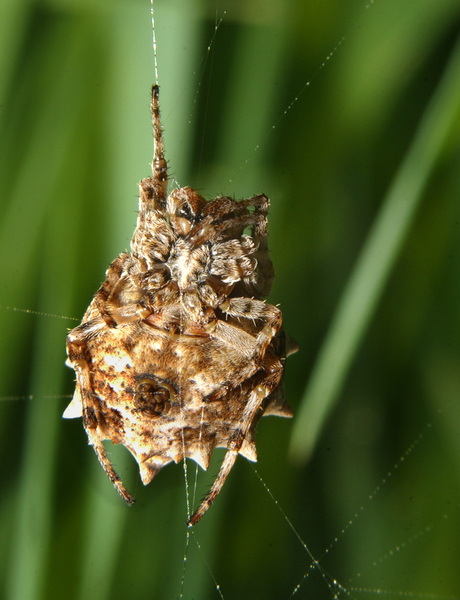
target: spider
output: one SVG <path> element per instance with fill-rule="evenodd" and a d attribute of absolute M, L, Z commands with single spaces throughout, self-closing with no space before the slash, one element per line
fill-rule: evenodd
<path fill-rule="evenodd" d="M 213 449 L 220 446 L 227 449 L 221 468 L 209 492 L 188 522 L 189 527 L 198 522 L 217 497 L 239 453 L 251 461 L 257 461 L 254 431 L 262 415 L 293 416 L 284 398 L 283 378 L 285 357 L 297 349 L 295 343 L 289 341 L 282 327 L 282 311 L 262 300 L 269 294 L 274 275 L 267 244 L 267 218 L 269 199 L 263 194 L 239 201 L 224 196 L 208 201 L 190 187 L 176 188 L 167 196 L 168 169 L 164 153 L 159 107 L 159 87 L 155 84 L 150 95 L 155 145 L 151 176 L 141 181 L 138 220 L 131 243 L 131 253 L 120 254 L 107 269 L 105 281 L 95 295 L 80 324 L 67 335 L 67 365 L 76 371 L 76 391 L 63 416 L 68 419 L 82 416 L 88 440 L 114 487 L 129 505 L 134 501 L 110 462 L 102 442 L 106 439 L 126 446 L 138 462 L 141 479 L 146 486 L 166 464 L 191 458 L 204 469 L 208 468 Z"/>

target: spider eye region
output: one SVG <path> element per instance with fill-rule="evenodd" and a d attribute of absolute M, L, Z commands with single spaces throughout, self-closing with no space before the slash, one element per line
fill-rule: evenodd
<path fill-rule="evenodd" d="M 172 227 L 177 235 L 184 236 L 188 234 L 192 227 L 199 219 L 201 210 L 206 204 L 206 200 L 190 187 L 186 187 L 173 190 L 167 200 L 166 211 Z"/>

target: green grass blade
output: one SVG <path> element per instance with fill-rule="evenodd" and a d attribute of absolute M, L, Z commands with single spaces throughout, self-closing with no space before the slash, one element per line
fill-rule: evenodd
<path fill-rule="evenodd" d="M 460 44 L 459 40 L 437 89 L 424 114 L 412 144 L 390 189 L 365 243 L 342 297 L 318 357 L 303 397 L 300 411 L 296 420 L 291 442 L 291 455 L 299 460 L 306 460 L 311 453 L 324 424 L 338 398 L 353 359 L 374 312 L 411 225 L 417 208 L 423 197 L 423 191 L 436 163 L 449 141 L 451 130 L 460 108 Z"/>
<path fill-rule="evenodd" d="M 62 323 L 57 319 L 40 319 L 34 344 L 31 391 L 33 397 L 27 408 L 24 449 L 17 487 L 17 498 L 13 529 L 14 538 L 10 554 L 6 596 L 10 600 L 41 599 L 46 580 L 46 568 L 52 535 L 54 479 L 62 408 L 60 404 L 46 397 L 52 385 L 56 395 L 62 387 L 64 353 L 56 352 L 56 340 L 62 337 Z M 65 38 L 68 52 L 66 57 L 72 68 L 63 72 L 61 77 L 55 79 L 46 102 L 47 109 L 37 119 L 37 132 L 48 131 L 50 142 L 45 153 L 38 143 L 38 137 L 33 137 L 26 164 L 28 181 L 39 181 L 46 162 L 52 160 L 54 167 L 44 195 L 36 194 L 37 209 L 29 213 L 23 195 L 13 196 L 12 211 L 22 208 L 22 217 L 26 223 L 31 219 L 36 228 L 33 242 L 37 241 L 42 221 L 46 222 L 46 236 L 42 236 L 41 243 L 28 245 L 28 253 L 40 252 L 39 283 L 35 291 L 39 299 L 37 310 L 44 310 L 55 302 L 65 314 L 70 311 L 72 299 L 72 270 L 68 268 L 71 263 L 72 237 L 61 225 L 63 216 L 71 220 L 74 214 L 74 205 L 68 206 L 62 201 L 55 211 L 51 205 L 61 187 L 67 149 L 79 122 L 59 112 L 59 106 L 67 106 L 72 99 L 78 104 L 79 97 L 72 85 L 82 72 L 77 69 L 83 41 L 78 28 L 63 26 L 57 30 L 47 49 L 51 56 L 55 56 Z M 19 192 L 24 191 L 25 181 L 18 181 Z M 61 254 L 55 251 L 56 247 L 62 248 Z M 50 70 L 55 66 L 50 59 Z"/>

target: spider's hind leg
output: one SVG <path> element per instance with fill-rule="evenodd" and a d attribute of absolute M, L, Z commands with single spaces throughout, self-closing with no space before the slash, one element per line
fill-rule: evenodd
<path fill-rule="evenodd" d="M 192 516 L 187 523 L 189 527 L 193 526 L 200 520 L 210 507 L 221 490 L 233 466 L 245 440 L 248 436 L 257 414 L 265 398 L 269 395 L 273 388 L 272 382 L 267 386 L 262 382 L 254 388 L 251 392 L 243 413 L 240 426 L 234 430 L 227 444 L 227 451 L 225 457 L 218 474 L 210 490 L 195 513 Z"/>
<path fill-rule="evenodd" d="M 133 504 L 134 500 L 125 487 L 121 479 L 114 469 L 108 457 L 102 442 L 102 437 L 99 431 L 100 425 L 98 417 L 98 411 L 95 405 L 95 401 L 96 395 L 91 380 L 90 368 L 86 356 L 86 344 L 82 339 L 80 342 L 74 333 L 73 340 L 68 338 L 72 337 L 72 333 L 68 335 L 67 344 L 67 351 L 69 358 L 69 364 L 75 371 L 77 375 L 77 383 L 78 397 L 81 402 L 81 409 L 84 427 L 87 434 L 89 444 L 92 446 L 100 463 L 114 487 L 125 502 L 129 505 Z"/>

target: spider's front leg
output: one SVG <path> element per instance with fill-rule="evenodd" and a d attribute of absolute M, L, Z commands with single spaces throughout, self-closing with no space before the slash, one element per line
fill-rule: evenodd
<path fill-rule="evenodd" d="M 258 248 L 257 249 L 254 256 L 258 264 L 257 268 L 258 276 L 256 284 L 252 284 L 253 293 L 262 298 L 269 295 L 274 278 L 274 268 L 269 256 L 268 245 L 268 216 L 269 200 L 266 196 L 262 195 L 265 201 L 255 206 L 255 214 L 260 217 L 255 220 L 253 228 L 253 238 Z"/>
<path fill-rule="evenodd" d="M 124 262 L 126 255 L 122 254 L 113 261 L 106 272 L 106 279 L 94 296 L 94 303 L 98 310 L 100 315 L 105 322 L 107 326 L 113 328 L 118 325 L 111 315 L 109 307 L 110 306 L 109 299 L 121 277 Z"/>

